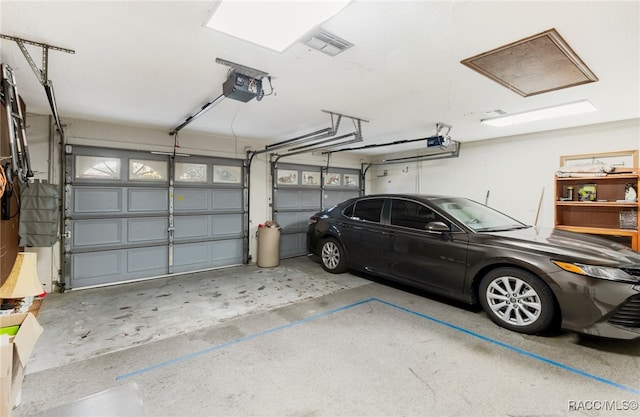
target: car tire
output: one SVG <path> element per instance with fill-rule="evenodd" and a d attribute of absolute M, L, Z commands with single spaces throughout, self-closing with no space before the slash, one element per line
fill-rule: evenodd
<path fill-rule="evenodd" d="M 334 238 L 330 238 L 323 240 L 320 244 L 320 250 L 319 252 L 322 266 L 325 271 L 336 274 L 345 272 L 347 270 L 345 250 L 338 240 Z"/>
<path fill-rule="evenodd" d="M 554 319 L 556 308 L 555 299 L 550 289 L 541 279 L 526 271 L 515 268 L 498 268 L 488 273 L 482 280 L 479 287 L 479 299 L 484 310 L 494 323 L 509 330 L 527 334 L 539 334 L 549 329 Z"/>

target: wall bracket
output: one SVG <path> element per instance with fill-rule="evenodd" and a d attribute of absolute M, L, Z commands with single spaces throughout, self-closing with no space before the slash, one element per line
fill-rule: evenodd
<path fill-rule="evenodd" d="M 0 38 L 15 41 L 30 66 L 36 77 L 45 90 L 56 126 L 61 135 L 63 134 L 63 129 L 58 112 L 52 83 L 48 78 L 48 53 L 50 49 L 67 53 L 75 54 L 74 50 L 69 49 L 16 37 L 0 34 Z M 26 48 L 25 44 L 36 46 L 42 48 L 42 68 L 38 68 L 35 62 Z"/>
<path fill-rule="evenodd" d="M 44 86 L 48 83 L 48 52 L 50 49 L 67 53 L 75 54 L 75 51 L 70 49 L 60 47 L 16 37 L 0 34 L 0 38 L 15 41 L 22 52 L 40 83 Z M 25 46 L 25 44 L 36 46 L 42 48 L 42 68 L 38 68 Z"/>

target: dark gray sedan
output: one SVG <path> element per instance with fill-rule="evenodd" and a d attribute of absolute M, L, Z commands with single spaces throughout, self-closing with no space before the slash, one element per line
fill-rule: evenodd
<path fill-rule="evenodd" d="M 530 334 L 545 333 L 558 322 L 564 329 L 597 336 L 625 339 L 640 338 L 640 254 L 620 244 L 590 235 L 529 226 L 484 205 L 465 198 L 423 195 L 372 195 L 350 199 L 309 218 L 307 249 L 320 257 L 322 266 L 327 272 L 340 273 L 351 268 L 471 304 L 479 303 L 495 323 L 510 330 Z"/>

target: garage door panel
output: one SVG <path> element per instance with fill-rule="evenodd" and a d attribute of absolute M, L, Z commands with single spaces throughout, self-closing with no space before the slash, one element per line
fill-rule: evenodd
<path fill-rule="evenodd" d="M 317 190 L 309 189 L 311 190 L 300 190 L 300 204 L 298 208 L 304 209 L 308 209 L 310 208 L 314 209 L 320 207 L 321 203 L 321 193 Z"/>
<path fill-rule="evenodd" d="M 79 187 L 74 189 L 73 194 L 73 214 L 112 213 L 122 213 L 123 209 L 123 193 L 121 188 L 107 188 L 109 187 L 99 188 Z"/>
<path fill-rule="evenodd" d="M 242 251 L 243 243 L 241 238 L 239 239 L 234 239 L 196 243 L 178 244 L 174 245 L 174 272 L 181 272 L 241 264 L 243 261 Z"/>
<path fill-rule="evenodd" d="M 306 231 L 308 224 L 308 220 L 316 211 L 315 209 L 314 211 L 302 212 L 278 212 L 276 218 L 277 223 L 282 227 L 283 231 L 304 229 Z"/>
<path fill-rule="evenodd" d="M 321 194 L 319 189 L 294 190 L 284 189 L 279 189 L 277 195 L 277 206 L 278 210 L 297 209 L 319 209 L 321 204 Z"/>
<path fill-rule="evenodd" d="M 81 253 L 77 253 L 72 256 L 72 269 L 74 288 L 93 286 L 163 275 L 167 273 L 167 266 L 168 255 L 166 246 L 158 246 L 156 247 L 126 249 Z"/>
<path fill-rule="evenodd" d="M 168 265 L 168 251 L 166 246 L 154 246 L 156 247 L 136 248 L 127 250 L 127 267 L 126 271 L 129 276 L 135 273 L 143 273 L 147 276 L 165 274 L 167 271 L 166 265 Z"/>
<path fill-rule="evenodd" d="M 277 206 L 278 210 L 296 209 L 300 206 L 299 201 L 299 195 L 298 190 L 294 189 L 287 189 L 279 188 L 277 194 Z"/>
<path fill-rule="evenodd" d="M 126 250 L 115 250 L 113 251 L 105 251 L 85 253 L 76 253 L 72 258 L 72 265 L 74 277 L 74 281 L 84 284 L 91 283 L 87 285 L 98 285 L 96 284 L 110 281 L 112 277 L 116 277 L 121 274 L 124 269 L 124 264 L 126 257 Z"/>
<path fill-rule="evenodd" d="M 72 248 L 85 248 L 90 246 L 107 245 L 119 245 L 123 244 L 123 235 L 124 223 L 123 219 L 109 219 L 97 220 L 78 220 L 73 223 L 72 232 Z"/>
<path fill-rule="evenodd" d="M 184 239 L 203 238 L 208 237 L 209 224 L 208 215 L 200 215 L 198 216 L 176 216 L 174 219 L 174 228 L 175 226 L 174 237 L 177 240 Z"/>
<path fill-rule="evenodd" d="M 212 206 L 214 210 L 242 210 L 243 206 L 243 196 L 239 189 L 230 189 L 226 190 L 212 190 Z"/>
<path fill-rule="evenodd" d="M 187 265 L 194 266 L 198 269 L 196 265 L 201 265 L 201 268 L 206 268 L 206 266 L 209 262 L 209 252 L 207 243 L 188 243 L 184 244 L 178 244 L 174 245 L 174 267 L 178 267 Z"/>
<path fill-rule="evenodd" d="M 227 237 L 236 236 L 234 237 L 242 236 L 243 232 L 243 219 L 242 214 L 225 214 L 223 215 L 215 215 L 211 216 L 212 232 L 211 231 L 213 237 Z"/>
<path fill-rule="evenodd" d="M 210 245 L 210 251 L 214 266 L 236 265 L 242 263 L 243 261 L 241 254 L 242 254 L 243 242 L 242 238 L 232 239 L 220 241 L 213 241 Z"/>
<path fill-rule="evenodd" d="M 168 191 L 162 188 L 156 189 L 146 189 L 128 188 L 128 212 L 147 212 L 168 211 Z"/>
<path fill-rule="evenodd" d="M 341 202 L 351 198 L 360 196 L 358 190 L 329 190 L 325 192 L 324 208 L 329 208 Z"/>
<path fill-rule="evenodd" d="M 168 219 L 163 217 L 161 218 L 141 218 L 129 219 L 127 222 L 127 243 L 135 243 L 168 242 Z"/>
<path fill-rule="evenodd" d="M 292 234 L 282 234 L 280 242 L 280 257 L 284 258 L 289 257 L 298 256 L 302 255 L 306 253 L 306 244 L 306 233 L 294 233 Z"/>
<path fill-rule="evenodd" d="M 174 222 L 175 228 L 174 237 L 177 241 L 180 240 L 211 238 L 236 237 L 242 236 L 243 231 L 242 226 L 243 221 L 242 214 L 219 214 L 221 215 L 181 216 L 176 216 Z"/>
<path fill-rule="evenodd" d="M 208 196 L 210 191 L 205 189 L 176 189 L 174 192 L 174 209 L 176 213 L 190 211 L 206 211 L 211 209 L 208 204 L 209 200 Z"/>

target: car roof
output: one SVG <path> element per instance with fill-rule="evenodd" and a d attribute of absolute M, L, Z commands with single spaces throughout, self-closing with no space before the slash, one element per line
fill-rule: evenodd
<path fill-rule="evenodd" d="M 466 197 L 453 196 L 449 195 L 429 194 L 401 194 L 396 193 L 392 194 L 369 194 L 362 196 L 354 198 L 354 199 L 365 198 L 407 198 L 421 200 L 429 200 L 447 198 L 464 198 Z"/>

